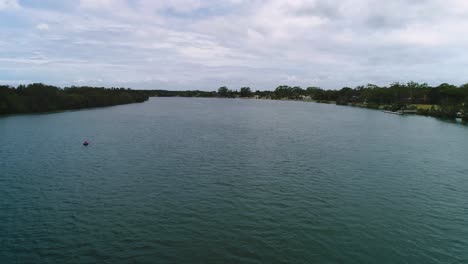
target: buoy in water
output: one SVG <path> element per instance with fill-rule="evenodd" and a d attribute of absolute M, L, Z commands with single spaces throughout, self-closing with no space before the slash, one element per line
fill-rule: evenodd
<path fill-rule="evenodd" d="M 89 143 L 86 139 L 83 144 L 84 146 L 88 146 L 89 144 Z"/>

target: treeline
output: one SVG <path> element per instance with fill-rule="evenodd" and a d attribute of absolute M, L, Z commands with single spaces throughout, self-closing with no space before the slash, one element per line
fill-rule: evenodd
<path fill-rule="evenodd" d="M 376 109 L 397 110 L 417 110 L 418 114 L 447 118 L 463 117 L 468 122 L 468 84 L 457 86 L 444 83 L 437 86 L 430 86 L 424 83 L 407 82 L 409 83 L 394 83 L 388 86 L 380 86 L 369 84 L 352 88 L 348 86 L 338 90 L 325 90 L 318 87 L 309 87 L 304 89 L 297 86 L 292 87 L 285 85 L 279 86 L 273 91 L 254 91 L 249 87 L 242 87 L 236 91 L 224 86 L 215 91 L 203 91 L 133 90 L 122 88 L 82 87 L 71 87 L 61 88 L 39 83 L 15 87 L 9 86 L 0 86 L 0 114 L 26 113 L 108 106 L 146 101 L 150 96 L 167 97 L 179 96 L 184 97 L 259 98 L 265 99 L 312 100 L 319 102 L 334 103 L 341 105 L 350 105 Z"/>
<path fill-rule="evenodd" d="M 388 86 L 379 86 L 370 84 L 353 88 L 347 87 L 337 90 L 325 90 L 318 87 L 309 87 L 305 89 L 297 86 L 292 87 L 285 85 L 279 86 L 273 91 L 258 91 L 252 92 L 249 87 L 244 87 L 239 90 L 234 91 L 224 87 L 220 87 L 217 93 L 219 97 L 252 97 L 270 99 L 313 100 L 318 102 L 333 103 L 340 105 L 350 105 L 378 109 L 383 109 L 395 111 L 400 110 L 417 110 L 418 114 L 434 116 L 434 117 L 451 118 L 462 117 L 468 121 L 468 84 L 457 86 L 444 83 L 440 85 L 432 87 L 425 83 L 407 82 L 409 83 L 394 83 Z"/>
<path fill-rule="evenodd" d="M 232 90 L 224 86 L 215 91 L 211 91 L 189 90 L 182 91 L 172 90 L 139 90 L 150 96 L 159 97 L 210 97 L 227 98 L 238 98 L 236 97 L 247 98 L 252 97 L 257 95 L 258 96 L 271 98 L 271 94 L 274 92 L 268 91 L 260 91 L 252 92 L 250 87 L 244 87 L 240 88 L 240 91 L 236 90 Z"/>
<path fill-rule="evenodd" d="M 86 86 L 82 87 L 73 87 L 60 88 L 55 86 L 47 85 L 40 83 L 25 85 L 20 85 L 16 87 L 8 86 L 0 86 L 0 114 L 7 114 L 28 113 L 78 109 L 85 108 L 109 106 L 132 103 L 147 101 L 149 94 L 145 91 L 138 91 L 122 88 L 113 88 L 91 87 Z"/>
<path fill-rule="evenodd" d="M 177 96 L 184 97 L 216 97 L 218 96 L 217 92 L 213 91 L 205 91 L 193 90 L 179 91 L 159 90 L 140 90 L 140 92 L 142 92 L 152 97 L 173 97 Z"/>
<path fill-rule="evenodd" d="M 218 89 L 218 91 L 211 91 L 189 90 L 182 91 L 170 90 L 150 90 L 142 91 L 149 95 L 149 96 L 162 97 L 210 97 L 235 98 L 238 97 L 251 97 L 256 94 L 254 94 L 249 87 L 244 87 L 240 88 L 240 91 L 228 89 L 227 87 L 223 86 Z M 272 93 L 267 91 L 263 93 Z"/>

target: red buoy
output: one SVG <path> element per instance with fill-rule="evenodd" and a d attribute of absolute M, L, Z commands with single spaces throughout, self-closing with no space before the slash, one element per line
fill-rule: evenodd
<path fill-rule="evenodd" d="M 88 146 L 89 144 L 89 143 L 86 139 L 83 144 L 84 146 Z"/>

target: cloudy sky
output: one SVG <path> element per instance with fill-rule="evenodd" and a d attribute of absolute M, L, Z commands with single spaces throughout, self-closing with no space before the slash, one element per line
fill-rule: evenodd
<path fill-rule="evenodd" d="M 41 82 L 62 86 L 73 85 L 91 85 L 141 88 L 214 90 L 224 85 L 234 88 L 249 86 L 255 89 L 273 89 L 280 84 L 321 87 L 331 89 L 370 83 L 385 85 L 397 81 L 415 81 L 436 84 L 444 82 L 459 84 L 468 82 L 468 1 L 463 0 L 251 0 L 0 0 L 0 83 L 15 85 L 20 83 Z"/>

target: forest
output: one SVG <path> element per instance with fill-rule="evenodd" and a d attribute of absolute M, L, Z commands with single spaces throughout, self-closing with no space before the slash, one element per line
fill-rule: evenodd
<path fill-rule="evenodd" d="M 132 90 L 123 88 L 81 87 L 73 87 L 60 88 L 55 86 L 47 85 L 40 83 L 26 85 L 20 85 L 17 87 L 8 86 L 4 85 L 0 86 L 0 115 L 5 114 L 9 114 L 30 113 L 87 108 L 109 106 L 148 101 L 148 93 L 146 92 Z"/>

